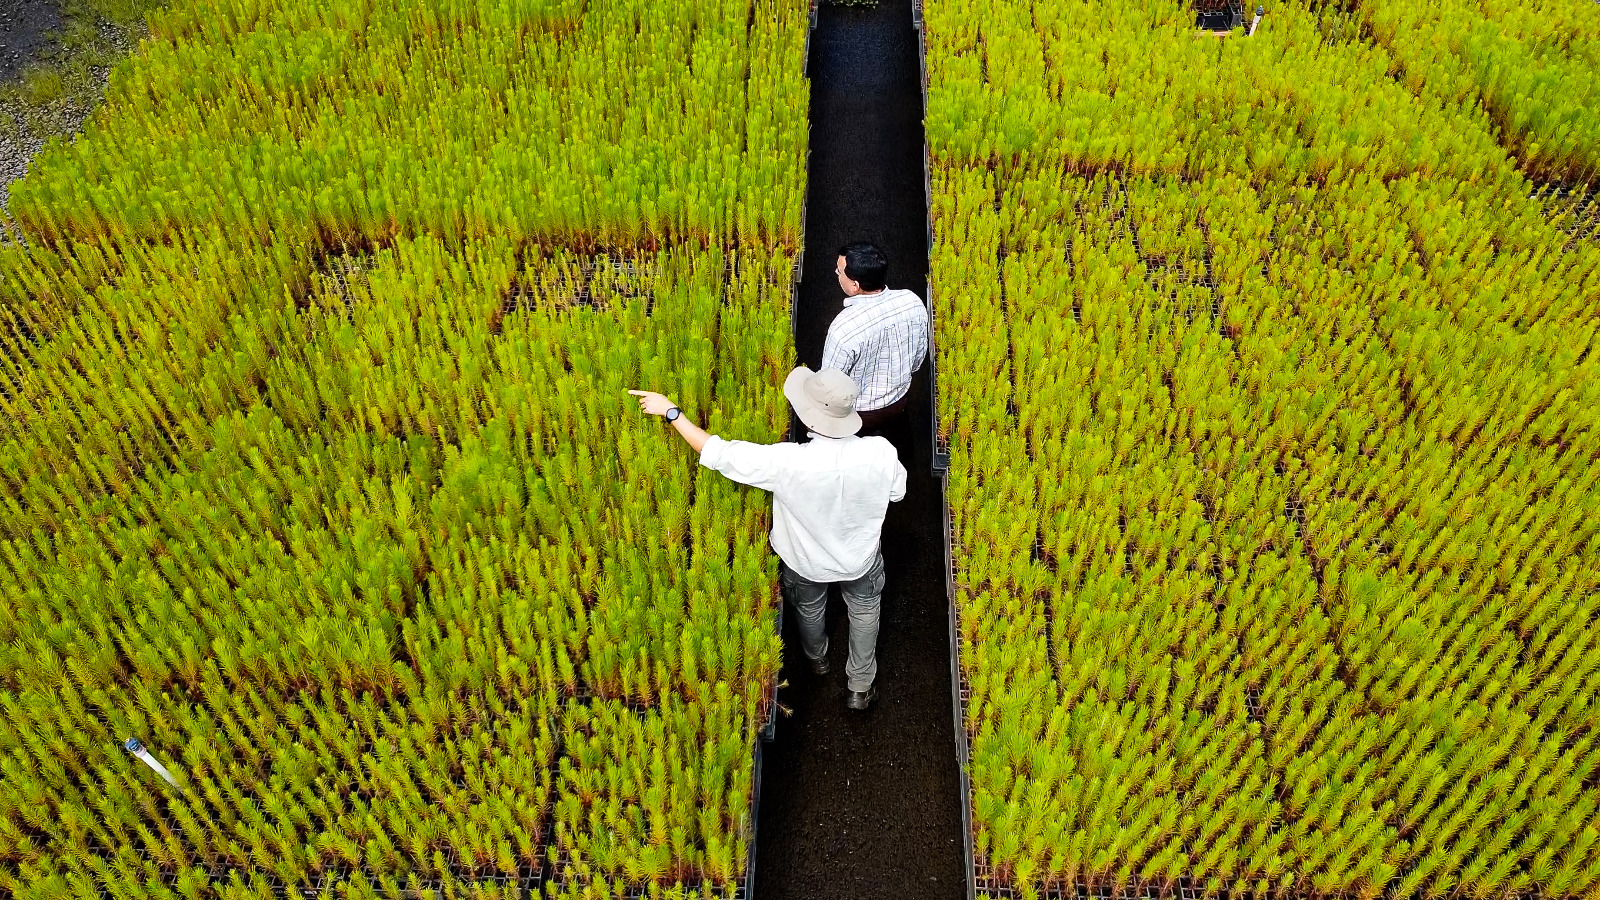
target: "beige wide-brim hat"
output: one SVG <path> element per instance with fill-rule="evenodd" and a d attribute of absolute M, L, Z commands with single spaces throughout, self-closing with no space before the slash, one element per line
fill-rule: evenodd
<path fill-rule="evenodd" d="M 859 392 L 853 381 L 841 371 L 828 369 L 813 373 L 809 368 L 802 366 L 792 371 L 784 382 L 783 391 L 802 422 L 815 433 L 830 437 L 841 438 L 856 434 L 862 426 L 862 420 L 854 408 Z"/>

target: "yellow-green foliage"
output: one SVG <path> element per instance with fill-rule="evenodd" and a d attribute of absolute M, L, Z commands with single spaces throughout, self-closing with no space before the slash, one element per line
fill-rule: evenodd
<path fill-rule="evenodd" d="M 745 870 L 754 732 L 766 721 L 779 658 L 765 500 L 707 471 L 624 391 L 660 385 L 710 428 L 752 439 L 776 440 L 786 416 L 776 384 L 791 359 L 788 308 L 804 174 L 804 8 L 796 3 L 494 0 L 258 2 L 178 5 L 153 17 L 151 42 L 113 78 L 110 103 L 84 137 L 49 149 L 13 197 L 29 245 L 0 247 L 0 852 L 0 889 L 17 897 L 257 897 L 318 888 L 343 897 L 394 896 L 438 882 L 454 896 L 508 897 L 541 883 L 549 895 L 732 895 Z M 119 746 L 139 736 L 181 781 L 174 791 Z"/>
<path fill-rule="evenodd" d="M 1138 12 L 1074 4 L 946 0 L 928 7 L 941 427 L 953 448 L 950 484 L 978 864 L 990 887 L 1039 892 L 1142 885 L 1311 897 L 1591 897 L 1600 887 L 1600 717 L 1600 330 L 1600 249 L 1551 221 L 1475 105 L 1449 105 L 1393 80 L 1385 49 L 1359 41 L 1320 41 L 1330 21 L 1295 3 L 1276 5 L 1254 38 L 1197 36 L 1184 3 L 1145 4 Z"/>
<path fill-rule="evenodd" d="M 1600 103 L 1600 5 L 1559 0 L 1444 0 L 1432 3 L 1389 3 L 1360 0 L 1347 17 L 1329 17 L 1336 23 L 1364 28 L 1394 56 L 1391 71 L 1415 91 L 1467 106 L 1479 104 L 1528 172 L 1541 176 L 1590 183 L 1600 176 L 1600 118 L 1593 112 Z"/>
<path fill-rule="evenodd" d="M 51 240 L 157 236 L 172 228 L 215 224 L 254 241 L 379 239 L 425 232 L 456 240 L 488 235 L 612 245 L 671 239 L 798 245 L 805 125 L 792 104 L 805 91 L 799 64 L 805 21 L 786 0 L 604 0 L 330 0 L 321 3 L 226 0 L 218 3 L 180 3 L 152 18 L 152 35 L 110 86 L 104 107 L 74 144 L 56 143 L 40 158 L 38 173 L 13 189 L 12 213 L 36 234 Z"/>

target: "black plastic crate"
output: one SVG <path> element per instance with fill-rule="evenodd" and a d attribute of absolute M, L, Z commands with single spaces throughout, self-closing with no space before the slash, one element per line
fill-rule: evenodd
<path fill-rule="evenodd" d="M 1197 27 L 1203 30 L 1225 32 L 1246 25 L 1245 10 L 1242 0 L 1194 0 L 1194 7 L 1197 17 Z"/>

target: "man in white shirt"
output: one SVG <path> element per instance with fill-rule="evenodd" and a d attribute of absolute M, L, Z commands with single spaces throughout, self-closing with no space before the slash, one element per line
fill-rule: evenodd
<path fill-rule="evenodd" d="M 836 275 L 845 294 L 844 308 L 831 323 L 824 347 L 822 369 L 838 369 L 851 377 L 859 389 L 858 407 L 866 433 L 884 433 L 886 423 L 901 417 L 905 410 L 912 377 L 928 354 L 929 320 L 925 304 L 913 291 L 886 288 L 888 264 L 885 254 L 871 243 L 859 242 L 841 247 L 836 263 Z"/>
<path fill-rule="evenodd" d="M 862 420 L 855 410 L 857 390 L 850 378 L 837 370 L 812 371 L 801 366 L 788 375 L 783 390 L 813 439 L 806 443 L 757 444 L 712 436 L 691 422 L 667 397 L 655 392 L 632 390 L 646 414 L 664 416 L 707 466 L 738 482 L 774 493 L 771 544 L 782 562 L 782 580 L 799 619 L 802 646 L 816 673 L 829 672 L 824 617 L 828 585 L 838 582 L 851 619 L 847 667 L 847 706 L 866 710 L 877 697 L 875 651 L 885 578 L 879 540 L 888 505 L 905 497 L 907 473 L 887 439 L 858 437 Z"/>

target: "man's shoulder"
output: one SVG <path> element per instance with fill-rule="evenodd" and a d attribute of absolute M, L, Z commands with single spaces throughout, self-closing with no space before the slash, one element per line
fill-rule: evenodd
<path fill-rule="evenodd" d="M 926 311 L 926 305 L 922 298 L 911 290 L 902 289 L 897 291 L 897 295 L 893 298 L 892 302 L 897 311 L 908 311 L 923 315 Z"/>
<path fill-rule="evenodd" d="M 838 441 L 818 437 L 804 443 L 787 444 L 792 449 L 774 458 L 774 466 L 797 474 L 834 471 L 852 465 L 854 457 L 847 445 Z"/>
<path fill-rule="evenodd" d="M 909 313 L 926 314 L 926 305 L 919 295 L 907 289 L 887 289 L 885 295 L 870 302 L 856 302 L 844 307 L 831 322 L 830 330 L 860 323 L 874 323 Z"/>
<path fill-rule="evenodd" d="M 829 325 L 828 338 L 847 346 L 870 334 L 881 317 L 868 307 L 862 304 L 856 304 L 842 308 Z"/>
<path fill-rule="evenodd" d="M 832 320 L 831 327 L 836 328 L 846 323 L 872 317 L 872 305 L 859 302 L 844 305 Z"/>
<path fill-rule="evenodd" d="M 794 448 L 795 458 L 808 458 L 835 457 L 842 455 L 855 456 L 880 452 L 880 445 L 893 450 L 892 444 L 884 437 L 853 435 L 843 438 L 832 439 L 817 437 L 803 443 L 789 443 L 785 445 Z"/>
<path fill-rule="evenodd" d="M 782 440 L 768 443 L 750 441 L 736 441 L 743 446 L 754 449 L 759 452 L 777 456 L 785 455 L 799 449 L 802 445 L 790 440 Z"/>
<path fill-rule="evenodd" d="M 846 309 L 897 309 L 907 306 L 913 306 L 926 307 L 921 296 L 911 289 L 899 288 L 886 288 L 882 294 L 871 298 L 873 302 L 867 303 L 856 303 Z"/>
<path fill-rule="evenodd" d="M 874 435 L 859 438 L 848 445 L 847 452 L 854 461 L 859 462 L 878 464 L 888 460 L 897 462 L 898 454 L 891 442 L 885 437 Z"/>
<path fill-rule="evenodd" d="M 766 443 L 727 438 L 711 435 L 706 444 L 706 449 L 725 454 L 733 453 L 760 456 L 770 461 L 783 459 L 791 454 L 799 445 L 791 441 L 785 441 Z"/>
<path fill-rule="evenodd" d="M 876 435 L 866 439 L 874 443 L 874 452 L 878 457 L 886 459 L 891 462 L 898 462 L 898 451 L 887 437 Z"/>

